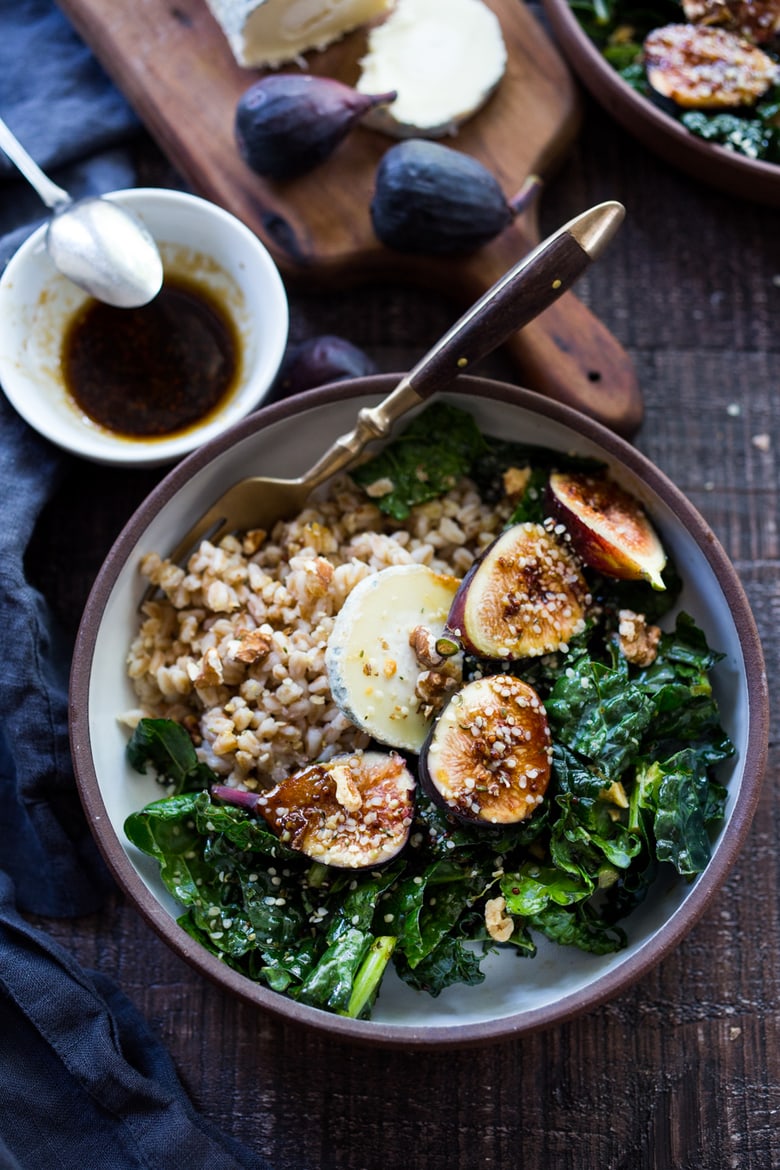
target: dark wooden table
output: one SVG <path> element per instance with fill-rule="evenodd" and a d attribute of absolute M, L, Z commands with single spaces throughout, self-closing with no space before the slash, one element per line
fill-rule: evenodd
<path fill-rule="evenodd" d="M 334 1042 L 280 1023 L 222 994 L 173 955 L 118 895 L 97 916 L 43 924 L 85 964 L 109 974 L 146 1015 L 168 1046 L 193 1100 L 206 1116 L 280 1167 L 303 1166 L 316 1170 L 505 1170 L 516 1167 L 567 1170 L 763 1170 L 780 1165 L 780 863 L 780 762 L 775 734 L 761 802 L 746 846 L 718 900 L 675 953 L 621 997 L 566 1025 L 490 1048 L 440 1054 L 378 1051 Z M 770 679 L 780 666 L 780 545 L 777 522 L 780 439 L 780 241 L 777 212 L 727 197 L 685 178 L 646 152 L 589 103 L 579 143 L 543 198 L 543 228 L 552 229 L 590 204 L 615 196 L 627 205 L 628 219 L 611 251 L 579 282 L 577 293 L 620 339 L 636 364 L 646 401 L 646 419 L 635 443 L 679 485 L 707 519 L 737 565 L 763 637 Z M 42 518 L 32 559 L 38 579 L 72 633 L 95 573 L 118 530 L 161 473 L 103 470 L 73 461 L 63 493 Z M 292 337 L 335 332 L 368 350 L 382 370 L 405 368 L 454 320 L 458 306 L 413 288 L 377 287 L 321 297 L 296 291 L 292 299 Z M 514 380 L 517 374 L 499 354 L 482 369 Z"/>

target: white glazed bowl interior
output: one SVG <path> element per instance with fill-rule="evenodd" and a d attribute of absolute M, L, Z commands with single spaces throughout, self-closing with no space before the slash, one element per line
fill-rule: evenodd
<path fill-rule="evenodd" d="M 190 193 L 154 188 L 136 188 L 109 193 L 108 197 L 133 211 L 144 222 L 160 247 L 166 273 L 188 276 L 212 293 L 234 319 L 241 349 L 241 374 L 236 387 L 219 411 L 185 431 L 169 437 L 136 439 L 114 435 L 95 425 L 80 412 L 65 391 L 60 363 L 62 340 L 69 321 L 89 297 L 54 268 L 45 247 L 45 223 L 30 236 L 11 259 L 0 281 L 0 384 L 17 411 L 44 436 L 56 444 L 96 463 L 152 466 L 172 462 L 213 438 L 259 405 L 272 384 L 284 354 L 288 333 L 288 304 L 282 279 L 267 249 L 241 221 L 218 206 Z"/>
<path fill-rule="evenodd" d="M 332 386 L 265 409 L 174 469 L 133 517 L 110 553 L 87 605 L 73 664 L 71 736 L 78 781 L 91 826 L 118 881 L 155 929 L 184 957 L 210 978 L 265 1009 L 339 1035 L 391 1045 L 462 1045 L 511 1035 L 567 1018 L 615 994 L 653 965 L 675 945 L 709 903 L 737 855 L 756 802 L 766 746 L 768 716 L 762 656 L 752 617 L 734 570 L 703 519 L 665 477 L 629 445 L 589 419 L 527 391 L 480 379 L 459 378 L 459 391 L 442 397 L 473 412 L 484 432 L 607 460 L 614 475 L 645 503 L 686 580 L 680 607 L 694 616 L 724 658 L 714 673 L 725 726 L 737 746 L 736 758 L 721 767 L 720 779 L 729 786 L 727 822 L 719 835 L 709 867 L 693 884 L 664 879 L 626 922 L 628 949 L 602 958 L 540 940 L 538 957 L 526 960 L 506 952 L 491 955 L 483 965 L 488 977 L 480 987 L 451 987 L 436 998 L 412 990 L 389 972 L 370 1021 L 348 1020 L 292 1002 L 225 968 L 175 924 L 176 908 L 161 884 L 155 864 L 124 841 L 122 826 L 127 815 L 160 794 L 155 782 L 132 772 L 123 761 L 126 736 L 116 717 L 136 704 L 123 667 L 143 585 L 137 570 L 140 555 L 152 549 L 165 553 L 223 490 L 245 474 L 294 475 L 303 472 L 333 439 L 352 428 L 358 407 L 374 405 L 394 384 L 381 376 Z"/>

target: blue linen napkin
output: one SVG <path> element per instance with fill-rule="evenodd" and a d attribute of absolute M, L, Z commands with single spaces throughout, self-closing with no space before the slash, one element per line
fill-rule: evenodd
<path fill-rule="evenodd" d="M 270 1170 L 267 1163 L 215 1128 L 196 1112 L 180 1083 L 171 1060 L 128 999 L 101 974 L 84 972 L 60 946 L 32 928 L 11 906 L 11 882 L 0 873 L 0 1008 L 2 1071 L 0 1075 L 0 1166 L 15 1170 L 91 1170 L 102 1166 L 115 1170 Z"/>
<path fill-rule="evenodd" d="M 19 908 L 45 915 L 79 914 L 97 909 L 108 885 L 81 815 L 70 766 L 67 736 L 67 656 L 56 646 L 44 599 L 26 583 L 24 555 L 40 511 L 55 490 L 68 458 L 26 426 L 4 398 L 0 399 L 0 613 L 0 668 L 3 678 L 0 713 L 0 865 L 15 879 Z M 126 144 L 141 131 L 138 119 L 52 0 L 0 0 L 0 115 L 41 166 L 76 197 L 132 185 L 135 171 Z M 0 268 L 48 213 L 38 196 L 0 150 Z"/>
<path fill-rule="evenodd" d="M 0 1169 L 5 1170 L 86 1170 L 106 1166 L 114 1170 L 241 1170 L 271 1170 L 266 1162 L 218 1131 L 194 1110 L 166 1051 L 124 995 L 101 974 L 84 971 L 64 949 L 26 921 L 22 913 L 52 916 L 80 915 L 97 909 L 112 885 L 87 826 L 75 789 L 67 735 L 67 678 L 71 646 L 60 644 L 45 598 L 27 581 L 24 556 L 42 509 L 55 492 L 71 459 L 30 429 L 0 393 Z M 135 116 L 52 0 L 0 0 L 0 114 L 44 169 L 74 196 L 133 185 L 134 171 L 126 145 L 141 130 Z M 0 152 L 0 270 L 30 231 L 45 217 L 45 207 Z"/>

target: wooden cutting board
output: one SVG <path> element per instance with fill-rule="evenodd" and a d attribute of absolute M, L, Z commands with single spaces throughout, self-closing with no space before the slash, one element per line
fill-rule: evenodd
<path fill-rule="evenodd" d="M 268 247 L 288 284 L 314 288 L 342 287 L 359 281 L 398 280 L 441 289 L 467 307 L 539 240 L 535 208 L 517 219 L 502 235 L 470 257 L 443 259 L 402 255 L 383 247 L 373 234 L 369 213 L 376 165 L 393 140 L 358 126 L 325 163 L 304 177 L 279 184 L 261 179 L 243 163 L 234 144 L 233 123 L 237 99 L 262 74 L 238 67 L 221 30 L 202 0 L 60 0 L 60 5 L 129 100 L 152 135 L 195 192 L 228 209 L 254 230 Z M 580 128 L 579 93 L 561 57 L 531 12 L 518 0 L 487 0 L 501 21 L 509 58 L 508 70 L 493 98 L 449 143 L 476 157 L 494 172 L 508 197 L 516 193 L 530 174 L 550 176 Z M 507 344 L 526 386 L 583 410 L 625 436 L 634 434 L 642 419 L 642 402 L 633 367 L 618 341 L 570 291 L 535 321 L 513 336 Z M 323 52 L 308 55 L 305 70 L 354 83 L 367 36 L 359 30 Z"/>

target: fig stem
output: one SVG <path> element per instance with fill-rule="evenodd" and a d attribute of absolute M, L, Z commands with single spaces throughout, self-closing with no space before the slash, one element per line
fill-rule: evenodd
<path fill-rule="evenodd" d="M 398 90 L 393 90 L 382 94 L 375 95 L 371 95 L 367 98 L 370 103 L 369 108 L 372 108 L 383 105 L 390 105 L 398 98 Z"/>
<path fill-rule="evenodd" d="M 210 792 L 211 796 L 234 806 L 256 811 L 258 803 L 258 794 L 224 785 L 211 785 Z"/>
<path fill-rule="evenodd" d="M 527 177 L 519 190 L 508 202 L 508 206 L 515 217 L 526 212 L 536 203 L 540 196 L 544 184 L 542 178 L 536 174 L 532 174 Z"/>

